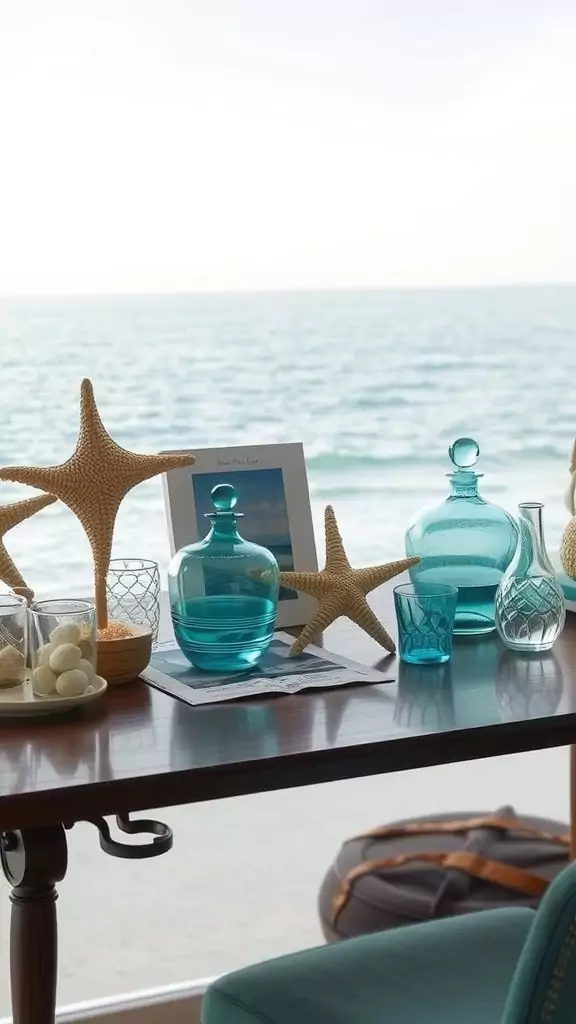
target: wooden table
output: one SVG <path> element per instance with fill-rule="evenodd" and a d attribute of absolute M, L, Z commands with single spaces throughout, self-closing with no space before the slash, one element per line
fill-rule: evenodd
<path fill-rule="evenodd" d="M 11 977 L 14 1024 L 53 1024 L 56 993 L 56 884 L 65 877 L 67 859 L 66 830 L 78 821 L 150 809 L 575 743 L 576 739 L 576 616 L 568 615 L 566 629 L 551 654 L 517 657 L 504 649 L 493 633 L 485 639 L 457 641 L 451 663 L 437 667 L 416 667 L 400 664 L 392 657 L 382 659 L 382 650 L 356 627 L 342 619 L 325 634 L 326 647 L 389 672 L 394 683 L 192 708 L 138 682 L 111 689 L 103 700 L 85 708 L 74 717 L 0 725 L 0 824 L 3 870 L 12 886 Z M 389 627 L 393 623 L 389 586 L 374 594 L 374 607 Z"/>

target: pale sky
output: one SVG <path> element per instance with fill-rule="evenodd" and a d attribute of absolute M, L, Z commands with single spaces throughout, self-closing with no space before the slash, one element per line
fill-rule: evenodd
<path fill-rule="evenodd" d="M 576 281 L 576 2 L 570 0 L 102 0 L 0 0 L 0 293 L 158 292 L 179 290 L 442 285 Z"/>

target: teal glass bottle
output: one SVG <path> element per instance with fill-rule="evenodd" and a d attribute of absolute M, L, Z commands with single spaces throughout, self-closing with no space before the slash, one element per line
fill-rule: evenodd
<path fill-rule="evenodd" d="M 279 570 L 273 554 L 264 547 L 246 541 L 238 534 L 237 521 L 242 514 L 235 511 L 237 495 L 233 485 L 222 483 L 213 488 L 211 494 L 214 511 L 206 515 L 212 525 L 208 535 L 202 541 L 186 546 L 176 553 L 170 564 L 168 576 L 170 607 L 176 640 L 183 653 L 194 666 L 202 670 L 224 672 L 243 672 L 254 666 L 269 646 L 273 637 L 278 596 Z"/>
<path fill-rule="evenodd" d="M 505 510 L 485 500 L 478 491 L 478 481 L 481 475 L 474 468 L 480 452 L 476 441 L 470 438 L 458 438 L 448 450 L 454 468 L 449 475 L 451 492 L 442 504 L 418 514 L 409 523 L 406 534 L 406 555 L 419 555 L 422 561 L 409 572 L 413 581 L 449 583 L 459 588 L 454 629 L 455 634 L 477 635 L 492 632 L 495 628 L 495 598 L 497 587 L 515 552 L 518 534 L 516 522 Z"/>

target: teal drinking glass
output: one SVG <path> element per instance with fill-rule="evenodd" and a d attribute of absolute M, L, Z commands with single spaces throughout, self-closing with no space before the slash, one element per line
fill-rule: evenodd
<path fill-rule="evenodd" d="M 203 670 L 223 672 L 242 672 L 254 667 L 273 639 L 279 584 L 279 569 L 273 554 L 266 548 L 244 540 L 238 533 L 237 522 L 243 513 L 236 512 L 237 495 L 233 485 L 222 483 L 213 488 L 211 494 L 214 511 L 206 515 L 212 525 L 209 533 L 202 541 L 182 548 L 173 558 L 169 568 L 168 585 L 172 620 L 176 640 L 183 653 L 194 666 Z"/>
<path fill-rule="evenodd" d="M 452 648 L 452 637 L 457 604 L 458 590 L 454 585 L 417 582 L 398 586 L 393 590 L 398 627 L 399 649 L 400 656 L 403 661 L 414 664 L 436 664 L 446 662 L 450 659 Z"/>

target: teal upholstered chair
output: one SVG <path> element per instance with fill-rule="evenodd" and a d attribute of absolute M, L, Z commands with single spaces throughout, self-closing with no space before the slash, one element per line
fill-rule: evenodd
<path fill-rule="evenodd" d="M 527 909 L 502 909 L 435 921 L 354 939 L 288 956 L 242 970 L 217 980 L 205 995 L 202 1024 L 576 1024 L 576 863 L 558 876 L 546 894 L 537 913 Z"/>

